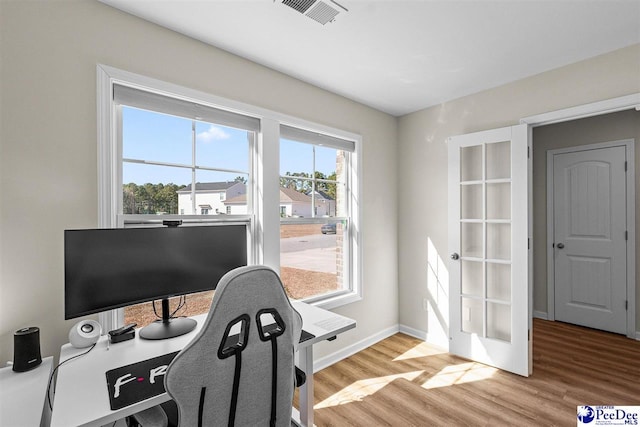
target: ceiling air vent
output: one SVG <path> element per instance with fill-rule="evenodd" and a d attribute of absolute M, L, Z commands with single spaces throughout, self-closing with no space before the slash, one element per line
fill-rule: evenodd
<path fill-rule="evenodd" d="M 341 9 L 346 12 L 349 10 L 332 0 L 325 1 L 321 0 L 282 0 L 282 3 L 288 6 L 323 25 L 334 20 L 337 15 L 341 12 Z"/>

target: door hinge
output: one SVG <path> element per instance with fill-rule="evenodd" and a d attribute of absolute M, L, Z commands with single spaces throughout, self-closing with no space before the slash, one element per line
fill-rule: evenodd
<path fill-rule="evenodd" d="M 528 238 L 527 241 L 527 247 L 529 251 L 530 249 L 530 238 Z"/>
<path fill-rule="evenodd" d="M 624 163 L 624 169 L 626 173 L 628 169 L 628 163 L 626 160 Z"/>
<path fill-rule="evenodd" d="M 527 150 L 527 158 L 530 158 L 530 148 L 528 145 Z"/>
<path fill-rule="evenodd" d="M 625 300 L 625 310 L 628 311 L 628 300 Z"/>
<path fill-rule="evenodd" d="M 625 240 L 628 240 L 628 231 L 625 231 Z"/>
<path fill-rule="evenodd" d="M 531 336 L 530 331 L 530 329 L 528 329 L 527 334 L 527 340 L 530 341 L 531 339 L 530 334 Z"/>

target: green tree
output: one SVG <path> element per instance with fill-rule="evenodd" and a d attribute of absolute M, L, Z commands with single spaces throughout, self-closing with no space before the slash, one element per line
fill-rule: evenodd
<path fill-rule="evenodd" d="M 184 185 L 179 185 L 171 183 L 167 184 L 159 183 L 157 184 L 147 183 L 143 185 L 138 185 L 134 183 L 123 184 L 123 213 L 128 214 L 178 214 L 178 198 L 177 191 L 185 187 Z"/>

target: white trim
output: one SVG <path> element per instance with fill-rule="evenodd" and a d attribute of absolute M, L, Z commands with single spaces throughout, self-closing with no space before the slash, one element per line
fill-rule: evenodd
<path fill-rule="evenodd" d="M 335 352 L 318 359 L 313 364 L 313 372 L 316 373 L 328 367 L 372 346 L 377 343 L 398 333 L 402 333 L 423 341 L 440 348 L 444 351 L 448 351 L 447 346 L 440 345 L 436 343 L 429 342 L 427 332 L 420 330 L 401 324 L 389 327 L 377 333 Z M 534 317 L 546 320 L 546 313 L 539 311 L 534 311 Z M 640 341 L 640 331 L 636 331 L 634 339 Z"/>
<path fill-rule="evenodd" d="M 536 318 L 544 320 L 549 320 L 547 312 L 540 311 L 538 310 L 534 310 L 533 313 L 533 317 Z"/>
<path fill-rule="evenodd" d="M 527 117 L 520 119 L 521 124 L 525 123 L 535 127 L 594 116 L 632 109 L 640 110 L 640 93 L 637 93 L 620 97 L 572 107 Z"/>
<path fill-rule="evenodd" d="M 551 321 L 555 321 L 555 271 L 554 250 L 549 246 L 553 243 L 555 231 L 553 218 L 554 217 L 553 194 L 554 177 L 553 168 L 553 150 L 547 152 L 547 165 L 546 169 L 547 173 L 546 182 L 547 187 L 546 191 L 547 195 L 547 211 L 546 215 L 547 229 L 547 246 L 546 250 L 547 258 L 547 319 Z"/>
<path fill-rule="evenodd" d="M 627 266 L 626 281 L 628 306 L 627 311 L 627 336 L 633 339 L 636 333 L 636 290 L 635 271 L 636 267 L 635 208 L 636 203 L 635 190 L 635 160 L 634 149 L 635 143 L 634 139 L 621 140 L 556 149 L 547 151 L 547 295 L 547 308 L 548 320 L 555 320 L 555 266 L 554 249 L 550 246 L 554 239 L 554 208 L 553 204 L 554 196 L 554 155 L 598 149 L 624 146 L 627 164 L 626 179 L 626 217 L 628 237 L 627 242 Z"/>
<path fill-rule="evenodd" d="M 428 333 L 424 331 L 410 327 L 406 325 L 400 324 L 399 327 L 399 332 L 400 332 L 413 337 L 424 341 L 427 342 L 429 341 L 428 337 Z"/>
<path fill-rule="evenodd" d="M 268 118 L 294 126 L 343 139 L 357 141 L 362 139 L 361 135 L 309 121 L 285 114 L 204 92 L 120 69 L 102 64 L 96 66 L 102 70 L 109 79 L 110 83 L 118 83 L 157 93 L 170 95 L 176 98 L 196 100 L 218 108 L 263 119 Z"/>
<path fill-rule="evenodd" d="M 434 339 L 435 334 L 431 334 L 431 335 L 427 332 L 404 325 L 400 324 L 399 328 L 399 332 L 406 334 L 413 337 L 424 341 L 430 345 L 435 346 L 448 352 L 449 346 L 449 341 L 444 337 Z"/>
<path fill-rule="evenodd" d="M 398 325 L 394 325 L 359 341 L 350 345 L 344 347 L 340 350 L 318 359 L 313 362 L 313 372 L 315 373 L 340 361 L 369 347 L 399 332 L 399 328 Z M 340 339 L 341 336 L 337 338 Z"/>

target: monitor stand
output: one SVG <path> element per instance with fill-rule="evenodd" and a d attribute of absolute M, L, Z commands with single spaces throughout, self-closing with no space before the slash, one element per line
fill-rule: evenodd
<path fill-rule="evenodd" d="M 158 340 L 170 338 L 182 335 L 190 332 L 196 327 L 197 323 L 194 319 L 184 317 L 170 318 L 169 301 L 167 298 L 162 299 L 162 320 L 157 320 L 139 330 L 139 338 L 151 340 Z"/>

